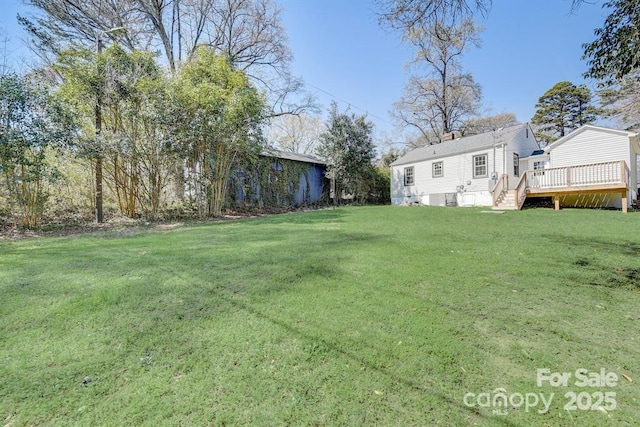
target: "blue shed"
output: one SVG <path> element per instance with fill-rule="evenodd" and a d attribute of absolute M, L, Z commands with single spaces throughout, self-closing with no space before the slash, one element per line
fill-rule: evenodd
<path fill-rule="evenodd" d="M 235 177 L 231 182 L 230 194 L 233 198 L 232 203 L 239 205 L 257 205 L 261 207 L 293 207 L 315 204 L 322 204 L 328 201 L 329 182 L 325 175 L 327 166 L 326 162 L 313 156 L 277 150 L 270 148 L 262 151 L 257 162 L 247 169 L 254 170 L 238 170 Z"/>

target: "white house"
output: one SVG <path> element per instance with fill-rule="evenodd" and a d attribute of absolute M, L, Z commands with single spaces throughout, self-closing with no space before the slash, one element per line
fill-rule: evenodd
<path fill-rule="evenodd" d="M 536 172 L 529 172 L 526 185 L 528 197 L 538 197 L 542 194 L 557 197 L 557 202 L 563 206 L 589 206 L 622 208 L 623 198 L 628 207 L 638 196 L 638 164 L 637 159 L 640 152 L 640 141 L 637 133 L 591 125 L 585 125 L 547 146 L 541 152 L 522 160 L 522 168 Z M 621 189 L 619 184 L 626 184 Z"/>
<path fill-rule="evenodd" d="M 508 209 L 520 209 L 526 198 L 551 197 L 557 210 L 562 206 L 618 207 L 625 211 L 638 196 L 638 156 L 640 152 L 640 140 L 637 133 L 589 125 L 583 126 L 542 149 L 538 145 L 529 124 L 523 124 L 496 131 L 453 140 L 411 151 L 391 165 L 391 190 L 392 204 L 417 203 L 433 205 L 486 206 Z"/>
<path fill-rule="evenodd" d="M 416 202 L 427 205 L 492 206 L 493 202 L 492 190 L 500 176 L 507 175 L 513 187 L 520 177 L 522 159 L 541 149 L 529 124 L 520 124 L 490 132 L 446 141 L 439 144 L 422 147 L 409 152 L 391 164 L 391 200 L 394 205 Z"/>

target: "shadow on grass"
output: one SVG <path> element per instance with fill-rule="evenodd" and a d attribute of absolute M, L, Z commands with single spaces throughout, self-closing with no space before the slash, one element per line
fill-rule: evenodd
<path fill-rule="evenodd" d="M 545 237 L 554 242 L 577 247 L 587 247 L 593 249 L 617 253 L 628 256 L 640 256 L 640 243 L 629 241 L 608 241 L 571 236 L 561 235 L 546 235 Z"/>
<path fill-rule="evenodd" d="M 365 232 L 344 232 L 326 233 L 318 231 L 309 234 L 310 241 L 291 246 L 286 239 L 276 240 L 282 235 L 279 230 L 266 232 L 258 238 L 270 241 L 277 240 L 278 244 L 268 250 L 279 255 L 274 260 L 281 270 L 286 267 L 277 279 L 269 282 L 265 287 L 258 286 L 251 289 L 252 296 L 268 297 L 275 292 L 287 292 L 292 290 L 295 285 L 306 280 L 323 279 L 334 282 L 344 274 L 343 265 L 357 246 L 374 244 L 386 240 L 387 235 Z M 465 406 L 462 402 L 436 389 L 436 384 L 421 384 L 409 377 L 398 375 L 391 370 L 381 366 L 342 345 L 333 338 L 327 337 L 321 333 L 311 333 L 295 325 L 293 321 L 288 322 L 266 311 L 260 309 L 249 301 L 236 298 L 236 293 L 227 287 L 210 283 L 212 292 L 217 288 L 216 297 L 224 301 L 226 306 L 234 307 L 286 331 L 290 335 L 310 344 L 304 348 L 308 353 L 335 353 L 412 390 L 424 393 L 425 396 L 434 396 L 459 411 L 480 418 L 495 421 L 496 425 L 513 426 L 518 425 L 504 418 L 485 415 L 476 408 Z M 318 220 L 298 214 L 293 222 L 284 217 L 271 218 L 266 221 L 270 224 L 317 224 Z M 343 213 L 336 211 L 323 211 L 320 216 L 320 220 L 334 221 L 343 217 Z M 269 275 L 268 267 L 261 273 Z M 206 281 L 206 277 L 200 275 L 198 279 Z M 328 245 L 332 247 L 331 251 L 327 250 Z M 260 264 L 256 261 L 247 264 Z M 246 293 L 248 289 L 238 290 Z M 251 238 L 257 240 L 255 235 Z"/>
<path fill-rule="evenodd" d="M 247 225 L 263 225 L 264 223 L 273 224 L 313 224 L 325 222 L 335 222 L 344 219 L 348 214 L 347 210 L 336 208 L 327 208 L 323 209 L 304 212 L 298 212 L 286 213 L 251 219 L 259 219 L 259 221 L 247 221 Z"/>
<path fill-rule="evenodd" d="M 401 384 L 405 387 L 424 393 L 426 395 L 435 396 L 444 402 L 456 408 L 461 412 L 466 412 L 480 418 L 490 419 L 500 425 L 509 426 L 514 426 L 518 425 L 504 418 L 483 415 L 479 410 L 463 405 L 460 401 L 456 400 L 445 394 L 434 390 L 435 385 L 425 385 L 419 384 L 410 378 L 402 377 L 397 375 L 388 369 L 377 365 L 336 343 L 319 335 L 310 334 L 297 327 L 292 325 L 238 300 L 227 298 L 227 302 L 231 305 L 235 306 L 256 317 L 266 321 L 285 330 L 290 334 L 309 342 L 313 343 L 308 350 L 312 352 L 317 351 L 325 352 L 330 351 L 334 352 L 379 374 L 390 379 L 395 382 Z"/>
<path fill-rule="evenodd" d="M 381 241 L 384 237 L 374 233 L 329 231 L 313 226 L 342 218 L 345 212 L 338 210 L 325 210 L 293 215 L 282 215 L 243 222 L 242 227 L 229 228 L 233 223 L 210 224 L 206 227 L 191 227 L 184 231 L 192 234 L 176 233 L 149 235 L 121 236 L 117 239 L 91 236 L 84 239 L 72 238 L 22 245 L 11 249 L 20 261 L 6 264 L 5 284 L 0 290 L 5 296 L 22 295 L 30 300 L 62 296 L 61 306 L 51 308 L 80 312 L 88 306 L 109 310 L 115 305 L 127 307 L 130 301 L 141 300 L 144 304 L 137 309 L 152 315 L 178 316 L 181 309 L 191 314 L 187 317 L 212 315 L 211 311 L 202 307 L 202 296 L 213 297 L 206 288 L 211 285 L 220 290 L 262 297 L 292 290 L 297 284 L 310 280 L 330 281 L 342 274 L 340 265 L 351 257 L 351 252 L 361 245 L 368 245 Z M 175 307 L 168 303 L 170 295 L 193 300 L 194 309 Z M 199 286 L 192 284 L 194 280 L 209 284 Z M 244 225 L 260 225 L 260 229 Z"/>
<path fill-rule="evenodd" d="M 266 299 L 278 292 L 289 292 L 301 282 L 329 278 L 334 285 L 344 272 L 344 264 L 358 247 L 384 241 L 387 236 L 373 232 L 344 232 L 338 229 L 328 233 L 321 228 L 303 227 L 341 220 L 346 213 L 338 209 L 298 215 L 287 215 L 243 222 L 248 225 L 261 225 L 260 229 L 253 227 L 216 234 L 215 225 L 208 229 L 198 228 L 192 235 L 149 241 L 148 236 L 128 236 L 122 240 L 93 239 L 71 245 L 66 241 L 31 249 L 23 255 L 26 264 L 15 271 L 17 275 L 39 271 L 38 289 L 51 295 L 66 292 L 64 283 L 73 283 L 69 297 L 60 296 L 60 307 L 51 307 L 49 315 L 42 312 L 41 318 L 56 317 L 56 311 L 65 311 L 57 326 L 62 333 L 78 320 L 89 319 L 87 329 L 95 332 L 108 331 L 114 337 L 122 333 L 128 353 L 147 356 L 154 344 L 145 342 L 146 336 L 162 336 L 175 321 L 195 322 L 201 319 L 219 317 L 231 311 L 242 311 L 284 330 L 292 336 L 313 344 L 310 350 L 319 349 L 333 352 L 407 388 L 436 398 L 462 413 L 506 426 L 518 425 L 504 418 L 488 416 L 476 409 L 467 407 L 436 384 L 423 384 L 374 362 L 321 330 L 309 332 L 267 310 L 262 310 L 249 299 L 238 298 L 238 294 Z M 49 287 L 43 275 L 48 271 L 57 274 L 56 285 Z M 220 245 L 212 246 L 208 235 L 221 241 Z M 127 318 L 117 318 L 121 310 L 129 313 Z M 12 293 L 19 293 L 22 285 L 18 284 Z M 84 286 L 81 280 L 91 280 L 90 286 Z M 100 318 L 99 325 L 89 322 Z M 250 243 L 266 243 L 254 247 Z"/>
<path fill-rule="evenodd" d="M 580 256 L 574 259 L 565 260 L 571 263 L 572 268 L 567 273 L 570 280 L 575 283 L 614 288 L 623 288 L 631 290 L 640 290 L 640 264 L 638 260 L 640 256 L 640 243 L 628 241 L 610 241 L 581 238 L 573 236 L 545 236 L 552 241 L 580 249 L 586 249 L 585 253 L 590 253 L 594 255 Z M 630 258 L 624 265 L 619 263 L 614 265 L 608 264 L 598 258 L 601 253 L 608 255 L 620 255 Z"/>
<path fill-rule="evenodd" d="M 626 267 L 603 265 L 595 261 L 590 260 L 586 258 L 580 258 L 572 264 L 582 271 L 587 271 L 590 277 L 573 277 L 573 281 L 579 283 L 584 283 L 595 286 L 600 286 L 610 288 L 619 288 L 631 290 L 640 290 L 640 268 L 636 267 Z"/>

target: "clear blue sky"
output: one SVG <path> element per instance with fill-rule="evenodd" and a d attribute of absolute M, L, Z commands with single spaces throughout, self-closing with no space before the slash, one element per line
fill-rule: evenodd
<path fill-rule="evenodd" d="M 309 90 L 316 95 L 325 112 L 333 98 L 337 101 L 341 110 L 350 107 L 357 114 L 367 112 L 376 126 L 377 134 L 399 140 L 402 136 L 395 131 L 389 113 L 400 96 L 409 74 L 405 66 L 411 58 L 411 51 L 400 43 L 400 35 L 380 29 L 373 7 L 373 0 L 277 0 L 283 10 L 283 19 L 294 56 L 293 73 L 303 77 Z M 601 7 L 602 0 L 596 0 L 594 4 L 584 3 L 576 13 L 570 14 L 571 0 L 494 0 L 490 15 L 480 22 L 484 27 L 481 48 L 470 50 L 463 59 L 464 67 L 482 87 L 484 104 L 488 115 L 511 111 L 522 122 L 529 121 L 533 115 L 537 99 L 557 82 L 567 80 L 577 84 L 586 83 L 593 88 L 593 82 L 585 82 L 581 77 L 587 66 L 582 59 L 582 44 L 593 40 L 593 30 L 604 23 L 605 14 Z M 0 27 L 8 38 L 7 49 L 10 59 L 18 70 L 28 53 L 23 46 L 24 35 L 15 21 L 16 12 L 25 13 L 21 0 L 1 0 Z"/>
<path fill-rule="evenodd" d="M 581 75 L 586 71 L 586 63 L 582 59 L 582 44 L 594 40 L 593 30 L 603 25 L 605 15 L 599 0 L 593 4 L 584 3 L 577 12 L 571 15 L 571 0 L 494 0 L 492 9 L 487 18 L 480 21 L 486 30 L 481 34 L 482 48 L 470 50 L 463 59 L 464 67 L 482 87 L 484 104 L 489 115 L 507 112 L 514 113 L 521 122 L 529 121 L 533 116 L 537 99 L 556 83 L 564 80 L 593 86 L 592 82 L 585 82 Z M 370 0 L 282 0 L 285 24 L 288 30 L 290 45 L 295 55 L 294 72 L 303 76 L 306 82 L 339 98 L 339 107 L 346 108 L 350 102 L 355 113 L 368 112 L 376 127 L 392 138 L 400 137 L 394 130 L 388 113 L 400 97 L 408 75 L 405 65 L 411 58 L 411 51 L 402 45 L 398 34 L 392 34 L 380 28 Z M 328 106 L 332 98 L 310 86 L 322 103 Z"/>

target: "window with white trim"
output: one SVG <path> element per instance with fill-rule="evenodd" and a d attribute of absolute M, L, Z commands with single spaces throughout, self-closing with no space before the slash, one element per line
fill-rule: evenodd
<path fill-rule="evenodd" d="M 434 162 L 432 165 L 432 175 L 434 178 L 439 177 L 443 177 L 443 162 L 441 161 L 439 162 Z"/>
<path fill-rule="evenodd" d="M 536 170 L 544 169 L 545 167 L 545 161 L 534 161 L 533 164 L 533 169 Z"/>
<path fill-rule="evenodd" d="M 520 171 L 519 156 L 517 153 L 513 153 L 513 170 L 514 176 L 518 176 L 517 177 L 520 175 Z"/>
<path fill-rule="evenodd" d="M 488 176 L 488 157 L 486 153 L 481 155 L 477 155 L 473 156 L 473 178 L 479 178 Z"/>
<path fill-rule="evenodd" d="M 405 186 L 409 186 L 414 185 L 414 168 L 413 166 L 411 167 L 405 167 L 404 170 L 404 184 Z"/>

